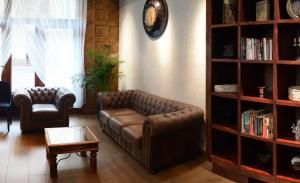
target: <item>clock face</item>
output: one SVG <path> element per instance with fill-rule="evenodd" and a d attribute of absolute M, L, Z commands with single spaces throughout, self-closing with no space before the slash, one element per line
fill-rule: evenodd
<path fill-rule="evenodd" d="M 163 33 L 166 27 L 168 19 L 168 9 L 165 0 L 147 0 L 147 1 L 144 7 L 143 16 L 143 22 L 144 28 L 146 32 L 150 37 L 155 39 L 161 36 Z"/>
<path fill-rule="evenodd" d="M 150 27 L 154 25 L 157 18 L 157 13 L 155 7 L 151 6 L 147 8 L 145 12 L 145 24 Z"/>

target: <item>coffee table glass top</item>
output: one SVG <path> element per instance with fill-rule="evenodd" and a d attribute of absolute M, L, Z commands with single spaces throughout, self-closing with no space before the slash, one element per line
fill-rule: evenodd
<path fill-rule="evenodd" d="M 99 141 L 92 133 L 87 127 L 77 126 L 79 127 L 71 127 L 51 128 L 45 128 L 45 133 L 48 145 L 52 145 L 69 144 L 85 143 Z"/>

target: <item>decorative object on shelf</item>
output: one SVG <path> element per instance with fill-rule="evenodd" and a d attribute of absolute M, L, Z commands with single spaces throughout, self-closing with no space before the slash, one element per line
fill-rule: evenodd
<path fill-rule="evenodd" d="M 270 1 L 268 0 L 263 0 L 261 1 L 257 1 L 256 4 L 256 21 L 267 21 L 269 19 L 270 11 Z"/>
<path fill-rule="evenodd" d="M 259 92 L 259 96 L 260 98 L 264 98 L 265 97 L 265 93 L 266 87 L 264 86 L 259 86 L 261 87 L 257 87 Z"/>
<path fill-rule="evenodd" d="M 300 38 L 299 31 L 297 31 L 297 36 L 293 38 L 293 45 L 291 46 L 295 47 L 297 56 L 295 59 L 298 60 L 300 60 Z"/>
<path fill-rule="evenodd" d="M 296 126 L 294 123 L 291 128 L 292 128 L 292 132 L 295 133 L 295 140 L 300 142 L 300 119 L 298 119 Z"/>
<path fill-rule="evenodd" d="M 289 100 L 293 101 L 300 102 L 300 86 L 292 86 L 288 88 L 288 94 Z"/>
<path fill-rule="evenodd" d="M 286 7 L 287 12 L 291 18 L 296 19 L 300 17 L 300 0 L 287 0 Z"/>
<path fill-rule="evenodd" d="M 257 155 L 260 162 L 264 164 L 268 164 L 268 165 L 272 163 L 272 154 L 270 153 L 260 153 Z"/>
<path fill-rule="evenodd" d="M 237 6 L 236 0 L 223 0 L 223 23 L 227 24 L 236 22 L 236 4 Z"/>
<path fill-rule="evenodd" d="M 167 25 L 168 19 L 168 9 L 167 4 L 165 0 L 147 0 L 144 7 L 143 14 L 143 25 L 146 32 L 151 38 L 157 38 L 161 36 L 165 30 Z"/>
<path fill-rule="evenodd" d="M 238 85 L 234 84 L 223 84 L 221 85 L 214 85 L 214 88 L 215 92 L 238 92 Z"/>
<path fill-rule="evenodd" d="M 234 45 L 232 44 L 226 44 L 228 45 L 224 45 L 224 47 L 223 56 L 227 58 L 233 58 L 234 56 Z"/>
<path fill-rule="evenodd" d="M 298 152 L 298 154 L 294 156 L 291 160 L 291 165 L 294 170 L 299 171 L 300 171 L 300 152 Z"/>

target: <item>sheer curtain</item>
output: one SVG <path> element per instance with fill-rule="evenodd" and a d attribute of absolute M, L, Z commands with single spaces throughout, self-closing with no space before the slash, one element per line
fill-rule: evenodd
<path fill-rule="evenodd" d="M 12 50 L 11 31 L 11 26 L 12 20 L 10 16 L 11 11 L 11 1 L 5 0 L 0 0 L 0 76 L 1 76 L 3 69 L 3 68 L 7 62 L 11 54 Z"/>
<path fill-rule="evenodd" d="M 84 65 L 83 61 L 84 53 L 84 45 L 86 22 L 87 0 L 11 0 L 12 4 L 12 10 L 13 26 L 27 25 L 33 27 L 32 31 L 28 33 L 27 40 L 26 51 L 33 67 L 40 79 L 44 82 L 46 86 L 53 86 L 57 87 L 62 86 L 71 90 L 76 96 L 76 101 L 73 107 L 81 107 L 84 99 L 84 92 L 82 88 L 72 83 L 72 77 L 77 74 L 84 72 Z"/>

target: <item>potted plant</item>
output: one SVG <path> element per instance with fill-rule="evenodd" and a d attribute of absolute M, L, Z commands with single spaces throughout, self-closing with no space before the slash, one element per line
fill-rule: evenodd
<path fill-rule="evenodd" d="M 111 46 L 109 45 L 104 45 L 100 51 L 94 51 L 88 50 L 85 54 L 87 60 L 86 61 L 90 62 L 94 61 L 94 63 L 88 68 L 86 72 L 82 74 L 78 74 L 73 77 L 73 82 L 80 84 L 81 87 L 84 87 L 93 91 L 96 93 L 106 91 L 110 91 L 112 90 L 113 82 L 114 81 L 122 76 L 122 75 L 118 70 L 118 65 L 123 62 L 121 62 L 117 54 L 112 54 Z"/>

